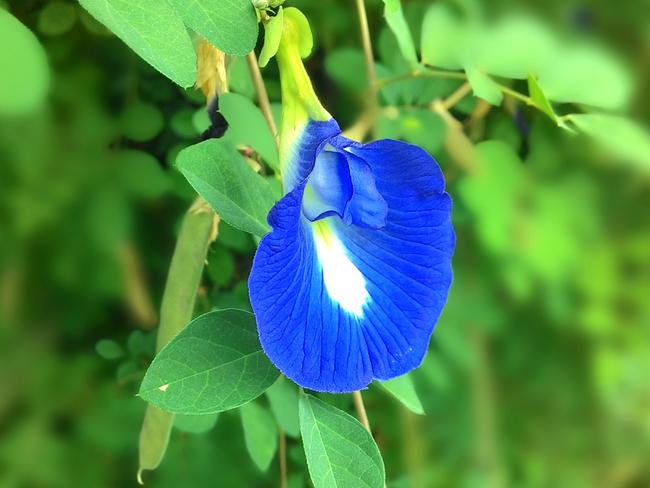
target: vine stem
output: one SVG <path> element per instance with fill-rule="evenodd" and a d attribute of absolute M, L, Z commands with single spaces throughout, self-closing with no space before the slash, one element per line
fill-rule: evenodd
<path fill-rule="evenodd" d="M 371 98 L 369 101 L 372 107 L 376 107 L 376 102 L 378 87 L 375 67 L 370 34 L 366 10 L 364 0 L 356 0 L 356 6 L 358 13 L 364 54 L 368 81 L 369 94 Z"/>
<path fill-rule="evenodd" d="M 251 51 L 246 57 L 249 68 L 257 96 L 259 106 L 275 140 L 277 146 L 279 146 L 278 131 L 272 113 L 270 103 L 261 72 L 259 68 L 258 61 L 254 51 Z"/>
<path fill-rule="evenodd" d="M 359 419 L 362 424 L 369 433 L 371 433 L 370 425 L 369 422 L 364 403 L 361 392 L 359 391 L 354 391 L 352 394 Z"/>

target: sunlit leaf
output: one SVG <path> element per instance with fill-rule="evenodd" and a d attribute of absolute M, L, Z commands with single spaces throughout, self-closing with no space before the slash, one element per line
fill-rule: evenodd
<path fill-rule="evenodd" d="M 401 4 L 401 0 L 384 0 L 385 7 L 384 14 L 387 23 L 397 39 L 401 52 L 405 60 L 414 65 L 418 63 L 417 55 L 411 34 L 403 13 Z"/>
<path fill-rule="evenodd" d="M 278 170 L 278 153 L 276 143 L 267 123 L 258 107 L 256 106 L 245 96 L 234 93 L 225 93 L 219 98 L 220 110 L 228 122 L 229 127 L 225 134 L 223 139 L 231 142 L 235 145 L 244 145 L 252 147 L 274 169 Z"/>
<path fill-rule="evenodd" d="M 628 73 L 619 59 L 607 52 L 604 48 L 589 44 L 585 45 L 562 47 L 539 74 L 538 79 L 539 84 L 548 98 L 553 101 L 585 104 L 610 109 L 622 108 L 627 104 L 632 93 L 632 82 Z"/>
<path fill-rule="evenodd" d="M 528 16 L 520 15 L 508 15 L 493 25 L 484 27 L 474 39 L 475 44 L 472 48 L 472 63 L 485 73 L 508 78 L 526 79 L 530 73 L 538 73 L 557 52 L 558 46 L 552 32 L 543 24 L 537 20 Z"/>
<path fill-rule="evenodd" d="M 34 34 L 7 11 L 0 8 L 0 64 L 0 114 L 13 115 L 32 111 L 42 104 L 48 91 L 50 77 L 48 64 L 45 52 Z"/>
<path fill-rule="evenodd" d="M 258 31 L 257 20 L 254 8 L 250 0 L 194 0 L 190 2 L 183 0 L 169 0 L 170 4 L 175 8 L 187 26 L 202 36 L 213 45 L 227 54 L 240 56 L 249 53 L 255 46 Z"/>
<path fill-rule="evenodd" d="M 185 414 L 207 414 L 228 410 L 249 402 L 264 392 L 277 378 L 279 374 L 262 351 L 258 338 L 256 325 L 252 314 L 238 310 L 222 310 L 207 313 L 196 318 L 173 339 L 156 357 L 147 371 L 140 388 L 139 395 L 145 400 L 166 411 Z"/>
<path fill-rule="evenodd" d="M 167 1 L 151 0 L 80 0 L 81 5 L 98 20 L 124 41 L 128 46 L 159 71 L 181 86 L 186 87 L 191 86 L 196 78 L 196 56 L 192 42 L 185 26 L 175 11 Z"/>
<path fill-rule="evenodd" d="M 493 105 L 499 106 L 503 98 L 502 92 L 498 84 L 492 80 L 489 76 L 482 72 L 474 66 L 467 66 L 465 69 L 470 84 L 472 88 L 474 95 L 485 100 Z"/>
<path fill-rule="evenodd" d="M 316 488 L 363 486 L 371 488 L 383 488 L 385 479 L 383 460 L 372 437 L 358 421 L 346 413 L 308 394 L 301 394 L 299 403 L 300 427 L 311 480 Z"/>
<path fill-rule="evenodd" d="M 646 171 L 650 169 L 650 133 L 648 129 L 625 117 L 605 114 L 572 114 L 569 119 L 579 130 L 592 138 L 613 153 L 637 165 Z"/>
<path fill-rule="evenodd" d="M 421 48 L 422 62 L 429 65 L 450 69 L 462 69 L 464 62 L 464 48 L 467 38 L 465 25 L 454 14 L 446 4 L 440 3 L 434 3 L 427 11 L 423 21 L 421 39 Z"/>

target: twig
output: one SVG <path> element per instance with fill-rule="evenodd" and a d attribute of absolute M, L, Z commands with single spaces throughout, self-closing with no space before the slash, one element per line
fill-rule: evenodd
<path fill-rule="evenodd" d="M 471 92 L 471 86 L 468 82 L 464 82 L 459 88 L 443 101 L 444 108 L 448 110 L 455 106 L 458 103 L 467 95 Z"/>
<path fill-rule="evenodd" d="M 258 103 L 274 138 L 277 146 L 279 146 L 278 131 L 272 113 L 269 99 L 258 64 L 257 58 L 253 50 L 246 57 L 253 82 L 257 95 Z"/>
<path fill-rule="evenodd" d="M 362 396 L 360 391 L 354 391 L 352 394 L 359 419 L 362 424 L 368 432 L 371 432 L 370 426 L 368 418 Z"/>
<path fill-rule="evenodd" d="M 371 106 L 376 107 L 378 89 L 374 59 L 367 17 L 364 0 L 356 0 L 356 5 L 359 17 L 359 22 L 365 59 L 369 93 L 371 97 Z"/>

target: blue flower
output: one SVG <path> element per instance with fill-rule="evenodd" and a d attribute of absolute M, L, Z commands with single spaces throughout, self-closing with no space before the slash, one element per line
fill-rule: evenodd
<path fill-rule="evenodd" d="M 273 230 L 262 239 L 255 257 L 249 281 L 250 296 L 263 349 L 274 364 L 288 377 L 303 387 L 323 392 L 349 392 L 366 387 L 373 379 L 386 380 L 406 373 L 420 365 L 426 352 L 431 334 L 445 302 L 452 278 L 451 261 L 455 240 L 451 219 L 451 199 L 444 189 L 444 178 L 435 160 L 420 148 L 400 141 L 384 140 L 362 144 L 343 137 L 338 125 L 318 103 L 301 63 L 295 63 L 296 53 L 281 44 L 278 57 L 282 80 L 284 113 L 282 126 L 281 167 L 285 195 L 272 209 L 267 219 Z"/>

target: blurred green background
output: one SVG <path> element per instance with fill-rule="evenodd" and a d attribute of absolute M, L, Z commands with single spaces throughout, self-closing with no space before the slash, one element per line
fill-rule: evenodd
<path fill-rule="evenodd" d="M 455 278 L 449 302 L 433 336 L 430 353 L 413 376 L 427 416 L 412 415 L 382 391 L 372 387 L 365 395 L 370 420 L 385 461 L 390 487 L 647 487 L 650 479 L 650 159 L 623 136 L 605 145 L 560 129 L 545 115 L 507 96 L 502 106 L 478 116 L 477 99 L 469 95 L 451 109 L 477 147 L 481 175 L 469 177 L 462 164 L 462 149 L 444 142 L 445 122 L 429 108 L 432 100 L 450 95 L 461 82 L 422 77 L 390 83 L 382 92 L 382 110 L 374 128 L 375 136 L 401 138 L 421 145 L 437 157 L 448 179 L 458 243 L 454 260 Z M 11 0 L 0 3 L 35 34 L 46 52 L 49 76 L 35 70 L 22 84 L 49 83 L 46 100 L 29 110 L 0 112 L 0 488 L 136 486 L 138 434 L 146 404 L 134 395 L 154 352 L 157 312 L 180 220 L 196 195 L 172 165 L 178 150 L 197 141 L 205 119 L 200 91 L 182 90 L 151 68 L 72 1 Z M 650 114 L 650 4 L 645 1 L 447 1 L 460 13 L 480 10 L 487 24 L 527 5 L 527 14 L 558 40 L 560 49 L 585 41 L 594 49 L 593 62 L 615 78 L 585 77 L 572 89 L 613 101 L 605 108 L 647 124 Z M 344 127 L 353 124 L 362 109 L 365 80 L 357 14 L 350 0 L 294 1 L 287 4 L 301 8 L 311 22 L 317 46 L 306 64 L 324 103 Z M 175 429 L 163 466 L 146 478 L 153 487 L 278 486 L 278 461 L 262 474 L 247 457 L 238 414 L 224 413 L 211 431 L 199 435 Z M 255 247 L 252 237 L 222 224 L 218 240 L 210 248 L 196 313 L 219 307 L 248 307 L 246 281 Z M 406 71 L 396 43 L 384 21 L 382 1 L 366 1 L 379 76 L 386 79 Z M 290 487 L 309 486 L 300 440 L 288 439 Z M 252 99 L 255 93 L 243 58 L 230 63 L 230 89 Z M 418 46 L 424 13 L 432 1 L 404 0 L 403 7 Z M 263 72 L 271 100 L 279 103 L 277 68 L 273 62 Z M 329 399 L 350 410 L 349 395 Z M 580 111 L 583 106 L 559 105 L 559 113 Z M 1 41 L 4 57 L 16 47 Z M 0 92 L 0 108 L 13 106 Z M 579 63 L 567 63 L 564 69 L 581 71 Z M 525 83 L 515 82 L 511 87 L 525 93 Z"/>

